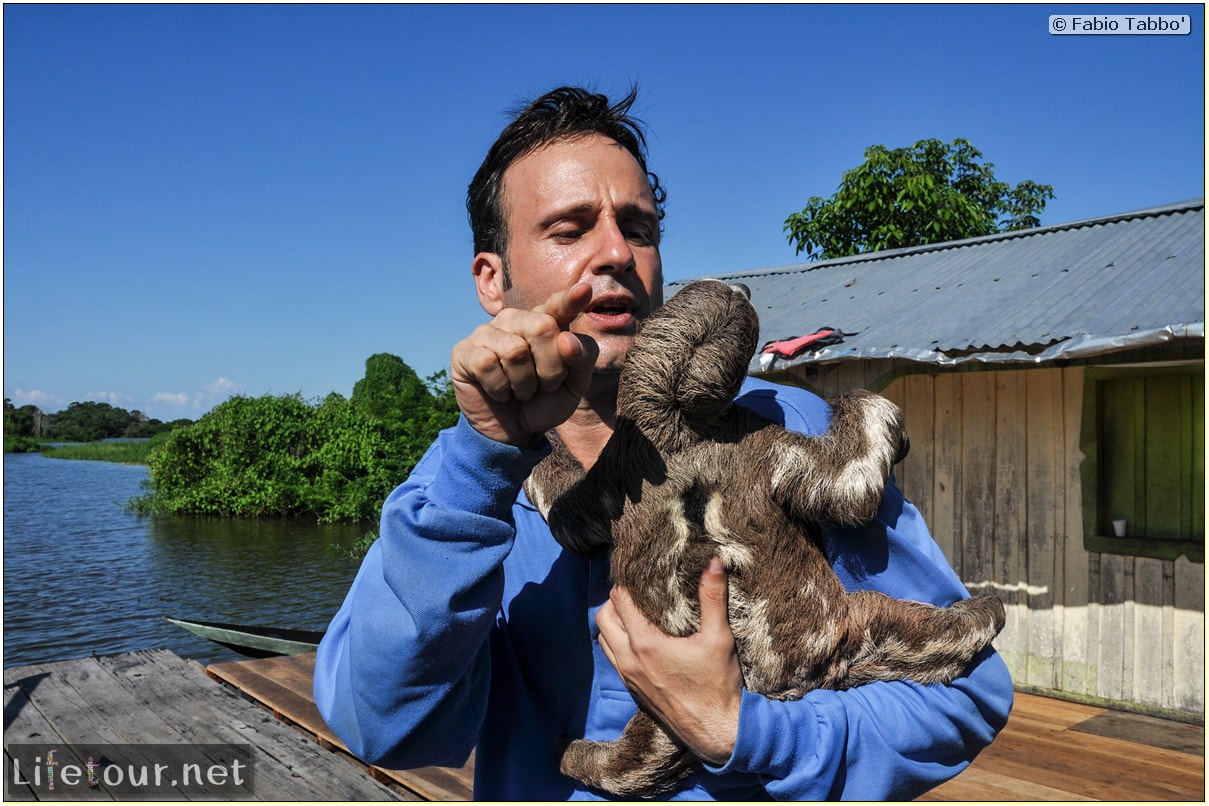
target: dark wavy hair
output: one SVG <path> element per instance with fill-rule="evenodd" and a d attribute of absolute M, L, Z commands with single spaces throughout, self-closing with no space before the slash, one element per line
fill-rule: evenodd
<path fill-rule="evenodd" d="M 466 204 L 476 252 L 493 252 L 504 256 L 507 247 L 508 235 L 501 199 L 503 174 L 515 161 L 552 142 L 599 134 L 615 140 L 632 154 L 647 177 L 653 193 L 659 218 L 663 219 L 666 193 L 657 176 L 647 168 L 645 134 L 641 123 L 628 114 L 637 96 L 636 87 L 616 103 L 611 103 L 608 97 L 575 87 L 560 87 L 545 94 L 519 109 L 491 147 L 469 186 Z"/>

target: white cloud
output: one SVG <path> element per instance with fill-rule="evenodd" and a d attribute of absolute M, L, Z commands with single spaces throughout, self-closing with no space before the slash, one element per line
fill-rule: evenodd
<path fill-rule="evenodd" d="M 243 385 L 229 379 L 224 376 L 220 376 L 217 380 L 202 387 L 200 395 L 225 399 L 230 396 L 244 391 Z"/>
<path fill-rule="evenodd" d="M 197 419 L 215 406 L 236 394 L 246 391 L 243 385 L 224 376 L 202 386 L 195 393 L 177 392 L 158 392 L 149 400 L 152 415 L 162 420 L 176 419 L 182 417 Z"/>
<path fill-rule="evenodd" d="M 53 412 L 65 407 L 61 397 L 52 393 L 48 393 L 37 390 L 25 390 L 18 388 L 4 395 L 11 400 L 14 406 L 19 407 L 27 405 L 34 405 L 44 412 Z"/>
<path fill-rule="evenodd" d="M 183 410 L 189 405 L 190 399 L 188 395 L 184 393 L 176 393 L 158 392 L 151 397 L 151 402 L 158 406 L 162 405 L 177 410 Z"/>

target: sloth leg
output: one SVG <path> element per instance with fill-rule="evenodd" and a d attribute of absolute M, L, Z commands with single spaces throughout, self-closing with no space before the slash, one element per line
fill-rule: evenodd
<path fill-rule="evenodd" d="M 958 601 L 946 608 L 916 602 L 894 599 L 873 591 L 859 591 L 850 596 L 851 633 L 856 637 L 846 675 L 837 687 L 848 687 L 875 680 L 911 679 L 921 683 L 947 683 L 961 675 L 972 659 L 990 643 L 1003 627 L 1005 619 L 1003 603 L 996 597 L 984 595 Z"/>
<path fill-rule="evenodd" d="M 682 780 L 699 767 L 699 760 L 685 747 L 644 711 L 640 710 L 630 721 L 619 739 L 608 742 L 577 740 L 570 742 L 561 758 L 560 769 L 563 773 L 591 787 L 625 799 L 651 797 L 671 790 Z"/>

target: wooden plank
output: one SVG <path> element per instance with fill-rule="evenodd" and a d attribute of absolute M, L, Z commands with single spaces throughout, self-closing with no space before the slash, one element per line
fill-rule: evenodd
<path fill-rule="evenodd" d="M 961 373 L 963 389 L 961 417 L 962 429 L 962 484 L 961 488 L 962 506 L 960 538 L 962 557 L 961 575 L 963 580 L 978 583 L 994 579 L 994 551 L 986 539 L 986 534 L 993 524 L 998 503 L 998 491 L 995 485 L 995 372 Z"/>
<path fill-rule="evenodd" d="M 1030 589 L 1021 583 L 1026 580 L 1027 515 L 1031 490 L 1025 429 L 1027 399 L 1024 372 L 994 372 L 996 380 L 994 485 L 998 492 L 998 500 L 991 520 L 987 525 L 983 539 L 991 543 L 993 549 L 994 589 L 981 592 L 998 594 L 1004 602 L 1006 614 L 1005 627 L 995 641 L 996 648 L 1015 657 L 1026 657 L 1029 651 Z"/>
<path fill-rule="evenodd" d="M 1205 492 L 1206 488 L 1205 465 L 1206 458 L 1205 454 L 1206 436 L 1205 388 L 1203 378 L 1201 384 L 1192 389 L 1191 413 L 1192 435 L 1188 447 L 1191 452 L 1191 460 L 1192 472 L 1188 481 L 1192 505 L 1189 517 L 1190 534 L 1202 540 L 1205 536 Z"/>
<path fill-rule="evenodd" d="M 313 688 L 313 679 L 316 654 L 312 652 L 293 656 L 283 656 L 266 659 L 263 667 L 266 675 L 270 675 L 281 682 L 292 690 L 309 695 Z"/>
<path fill-rule="evenodd" d="M 1062 534 L 1063 571 L 1061 575 L 1061 629 L 1063 637 L 1058 686 L 1059 690 L 1078 695 L 1095 693 L 1089 661 L 1090 635 L 1089 553 L 1084 546 L 1084 534 L 1081 463 L 1084 457 L 1080 444 L 1082 424 L 1084 375 L 1082 367 L 1059 370 L 1062 388 L 1064 418 L 1062 439 L 1065 451 L 1063 493 L 1060 497 L 1064 528 Z"/>
<path fill-rule="evenodd" d="M 967 580 L 961 550 L 961 494 L 962 474 L 960 448 L 962 444 L 961 387 L 959 373 L 945 373 L 933 377 L 934 399 L 934 430 L 936 442 L 932 471 L 933 479 L 932 510 L 929 521 L 934 538 L 961 579 Z"/>
<path fill-rule="evenodd" d="M 932 376 L 913 374 L 902 378 L 891 387 L 901 387 L 902 405 L 906 418 L 911 447 L 900 474 L 899 483 L 905 494 L 919 509 L 929 524 L 933 522 L 934 509 L 933 500 L 934 453 L 936 444 L 935 429 L 935 406 L 933 394 L 934 382 Z"/>
<path fill-rule="evenodd" d="M 1158 684 L 1155 694 L 1155 699 L 1165 709 L 1176 709 L 1175 690 L 1175 679 L 1184 672 L 1176 664 L 1175 628 L 1174 623 L 1175 579 L 1175 562 L 1170 560 L 1160 562 L 1162 594 L 1162 612 L 1159 626 L 1162 636 L 1161 642 L 1163 651 L 1161 662 L 1165 672 Z"/>
<path fill-rule="evenodd" d="M 1139 558 L 1127 556 L 1122 564 L 1123 572 L 1121 588 L 1124 593 L 1124 598 L 1121 609 L 1122 617 L 1120 628 L 1122 666 L 1121 671 L 1121 688 L 1114 698 L 1126 702 L 1135 701 L 1135 664 L 1136 658 L 1134 648 L 1136 635 L 1133 628 L 1136 620 L 1137 605 L 1136 600 L 1136 570 Z"/>
<path fill-rule="evenodd" d="M 1051 604 L 1049 616 L 1052 641 L 1048 675 L 1051 682 L 1045 687 L 1060 690 L 1067 637 L 1063 630 L 1066 595 L 1066 563 L 1065 542 L 1070 538 L 1065 530 L 1067 502 L 1065 498 L 1066 460 L 1065 431 L 1066 419 L 1065 400 L 1061 372 L 1048 369 L 1041 373 L 1035 373 L 1037 381 L 1046 383 L 1047 397 L 1050 407 L 1047 438 L 1053 485 L 1050 490 L 1039 493 L 1034 486 L 1030 499 L 1030 510 L 1035 506 L 1048 507 L 1053 531 L 1052 566 L 1053 591 L 1050 597 Z M 1083 573 L 1083 565 L 1074 569 L 1075 573 Z"/>
<path fill-rule="evenodd" d="M 322 721 L 311 697 L 298 693 L 273 674 L 274 668 L 245 661 L 228 664 L 212 664 L 207 671 L 208 675 L 222 682 L 231 684 L 266 708 L 278 719 L 287 718 L 310 729 Z M 230 669 L 229 675 L 221 673 L 223 668 Z"/>
<path fill-rule="evenodd" d="M 311 734 L 320 745 L 353 756 L 325 723 L 313 701 L 312 688 L 315 653 L 250 661 L 238 661 L 213 664 L 207 667 L 207 674 L 241 691 L 270 710 L 278 717 Z M 473 787 L 473 759 L 460 769 L 429 767 L 412 770 L 391 770 L 365 764 L 369 773 L 378 780 L 392 782 L 404 788 L 420 799 L 438 801 L 471 799 Z"/>
<path fill-rule="evenodd" d="M 1169 689 L 1175 672 L 1172 664 L 1170 622 L 1171 609 L 1170 600 L 1171 592 L 1167 585 L 1171 580 L 1164 572 L 1165 561 L 1139 557 L 1134 559 L 1134 613 L 1130 628 L 1133 632 L 1133 689 L 1136 703 L 1158 707 L 1172 707 L 1172 703 L 1163 699 L 1163 688 Z"/>
<path fill-rule="evenodd" d="M 1174 666 L 1177 672 L 1173 680 L 1174 706 L 1182 711 L 1203 712 L 1205 708 L 1205 682 L 1206 678 L 1205 655 L 1206 638 L 1205 627 L 1205 564 L 1191 562 L 1184 556 L 1173 562 L 1173 612 L 1172 619 Z"/>
<path fill-rule="evenodd" d="M 215 684 L 197 664 L 189 663 L 163 650 L 97 658 L 97 662 L 108 670 L 119 685 L 152 712 L 163 714 L 188 742 L 240 744 L 251 746 L 254 752 L 256 798 L 279 800 L 330 800 L 361 799 L 398 800 L 399 794 L 364 775 L 252 704 Z"/>
<path fill-rule="evenodd" d="M 1126 594 L 1124 588 L 1126 559 L 1119 555 L 1099 554 L 1098 642 L 1097 689 L 1094 695 L 1107 699 L 1123 699 L 1124 649 L 1122 637 L 1124 623 L 1124 605 Z"/>
<path fill-rule="evenodd" d="M 1027 684 L 1054 689 L 1057 685 L 1057 659 L 1062 655 L 1062 637 L 1056 622 L 1055 608 L 1059 601 L 1061 580 L 1056 575 L 1061 534 L 1064 524 L 1062 513 L 1054 506 L 1053 491 L 1062 489 L 1065 476 L 1062 465 L 1064 454 L 1058 435 L 1063 421 L 1062 402 L 1054 372 L 1027 374 L 1027 448 L 1028 484 L 1031 491 L 1027 517 L 1027 555 L 1026 570 L 1030 599 Z"/>

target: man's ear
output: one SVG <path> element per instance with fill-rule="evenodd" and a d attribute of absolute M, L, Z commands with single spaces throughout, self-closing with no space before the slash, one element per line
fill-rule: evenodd
<path fill-rule="evenodd" d="M 478 298 L 483 309 L 493 317 L 506 307 L 504 300 L 504 273 L 503 260 L 499 254 L 492 252 L 481 252 L 475 255 L 472 267 Z"/>

